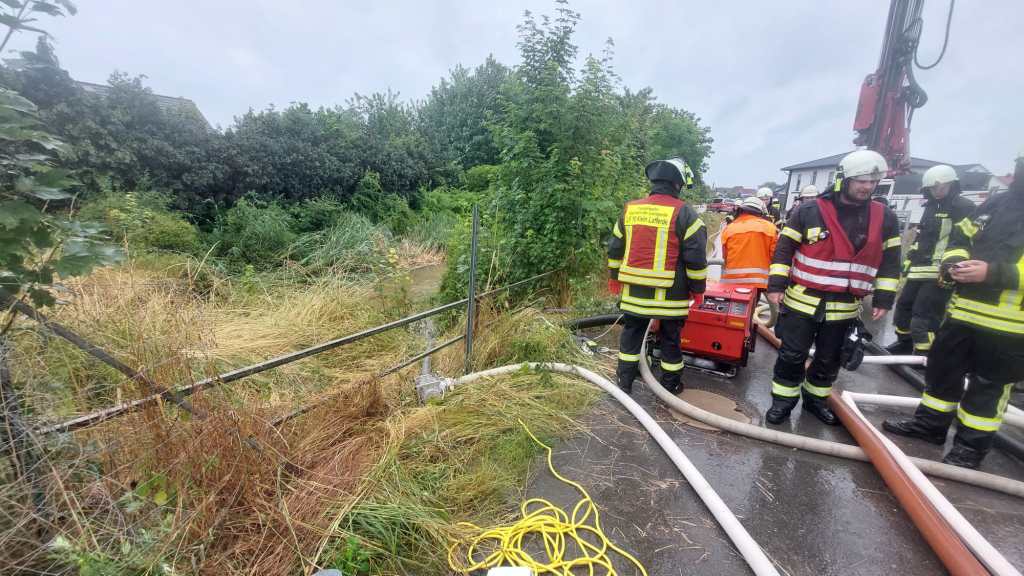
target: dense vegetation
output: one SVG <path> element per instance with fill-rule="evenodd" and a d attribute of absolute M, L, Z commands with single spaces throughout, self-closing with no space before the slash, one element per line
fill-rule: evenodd
<path fill-rule="evenodd" d="M 210 254 L 232 265 L 265 268 L 312 257 L 310 250 L 340 219 L 350 220 L 353 211 L 397 235 L 412 235 L 434 245 L 451 248 L 449 288 L 456 290 L 464 275 L 468 212 L 472 202 L 480 203 L 487 237 L 480 272 L 492 281 L 512 280 L 557 267 L 565 268 L 559 283 L 584 276 L 598 265 L 602 238 L 622 199 L 643 192 L 642 165 L 651 158 L 682 154 L 700 174 L 705 169 L 711 143 L 708 129 L 690 112 L 656 102 L 649 88 L 636 91 L 623 87 L 614 70 L 610 40 L 600 55 L 580 58 L 572 38 L 580 16 L 560 2 L 554 19 L 526 15 L 519 29 L 520 64 L 509 67 L 490 58 L 472 70 L 458 65 L 421 100 L 407 103 L 391 92 L 354 96 L 345 104 L 315 109 L 301 102 L 282 109 L 248 110 L 223 129 L 209 127 L 194 107 L 161 105 L 140 78 L 114 73 L 103 91 L 84 89 L 65 71 L 44 36 L 35 48 L 0 67 L 0 84 L 36 104 L 41 125 L 68 145 L 58 164 L 76 179 L 67 189 L 84 205 L 103 204 L 108 211 L 88 214 L 115 225 L 142 197 L 162 199 L 147 206 L 147 219 L 127 218 L 136 228 L 128 238 L 142 246 Z"/>

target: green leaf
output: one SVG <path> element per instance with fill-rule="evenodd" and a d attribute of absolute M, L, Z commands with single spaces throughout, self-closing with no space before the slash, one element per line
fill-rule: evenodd
<path fill-rule="evenodd" d="M 166 490 L 160 489 L 153 497 L 153 502 L 159 506 L 164 506 L 169 502 L 170 498 Z"/>
<path fill-rule="evenodd" d="M 41 220 L 42 216 L 41 212 L 30 204 L 20 200 L 9 200 L 0 202 L 0 226 L 9 230 L 24 226 L 33 226 Z"/>
<path fill-rule="evenodd" d="M 75 4 L 70 0 L 53 0 L 58 4 L 65 8 L 69 14 L 74 15 L 77 13 L 77 8 Z"/>
<path fill-rule="evenodd" d="M 31 11 L 41 12 L 53 16 L 62 16 L 63 12 L 59 6 L 38 0 L 32 5 Z"/>
<path fill-rule="evenodd" d="M 17 0 L 0 0 L 0 2 L 14 9 L 20 9 L 23 5 Z"/>

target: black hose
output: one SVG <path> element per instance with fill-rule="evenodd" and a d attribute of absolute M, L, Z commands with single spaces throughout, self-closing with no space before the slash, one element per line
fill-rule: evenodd
<path fill-rule="evenodd" d="M 576 330 L 610 325 L 615 323 L 622 324 L 623 314 L 604 314 L 601 315 L 579 318 L 567 321 L 565 325 L 571 330 Z"/>
<path fill-rule="evenodd" d="M 1004 452 L 1024 462 L 1024 443 L 1000 431 L 995 434 L 993 445 Z M 905 365 L 887 365 L 890 369 L 919 391 L 923 391 L 925 387 L 924 377 L 917 371 Z M 865 343 L 865 349 L 874 355 L 889 355 L 889 352 L 874 342 L 869 341 Z"/>

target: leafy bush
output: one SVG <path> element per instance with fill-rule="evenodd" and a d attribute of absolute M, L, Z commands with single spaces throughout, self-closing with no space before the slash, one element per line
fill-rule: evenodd
<path fill-rule="evenodd" d="M 369 218 L 376 223 L 384 224 L 395 234 L 404 234 L 412 224 L 414 215 L 406 200 L 396 194 L 385 191 L 382 186 L 379 173 L 367 171 L 359 183 L 355 193 L 349 201 L 353 209 Z"/>
<path fill-rule="evenodd" d="M 105 223 L 116 241 L 137 247 L 191 253 L 197 250 L 200 244 L 198 230 L 179 213 L 168 209 L 172 198 L 159 192 L 144 191 L 142 192 L 107 192 L 88 201 L 79 212 L 80 217 Z"/>
<path fill-rule="evenodd" d="M 301 236 L 293 247 L 293 253 L 301 256 L 300 263 L 315 273 L 353 273 L 368 272 L 389 265 L 386 255 L 387 249 L 392 239 L 390 232 L 385 227 L 375 224 L 363 215 L 351 212 L 341 212 L 337 218 L 333 226 L 325 230 Z"/>
<path fill-rule="evenodd" d="M 243 198 L 234 206 L 225 212 L 217 224 L 213 236 L 216 243 L 216 253 L 227 258 L 228 262 L 237 267 L 252 266 L 258 269 L 267 269 L 277 266 L 296 240 L 296 236 L 292 229 L 294 219 L 287 211 L 275 202 L 268 203 Z"/>
<path fill-rule="evenodd" d="M 315 232 L 332 227 L 346 210 L 345 204 L 333 198 L 322 196 L 304 200 L 289 207 L 289 211 L 294 220 L 294 228 L 296 232 L 301 233 Z"/>

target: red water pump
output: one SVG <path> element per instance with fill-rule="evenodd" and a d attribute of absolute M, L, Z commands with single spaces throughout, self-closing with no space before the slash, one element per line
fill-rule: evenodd
<path fill-rule="evenodd" d="M 702 300 L 691 308 L 680 338 L 686 367 L 731 378 L 736 375 L 738 368 L 746 365 L 749 353 L 754 350 L 756 339 L 753 332 L 753 318 L 758 289 L 747 286 L 717 283 L 709 281 Z M 648 346 L 648 351 L 656 352 L 657 346 Z M 652 329 L 650 334 L 657 335 L 656 330 Z"/>

